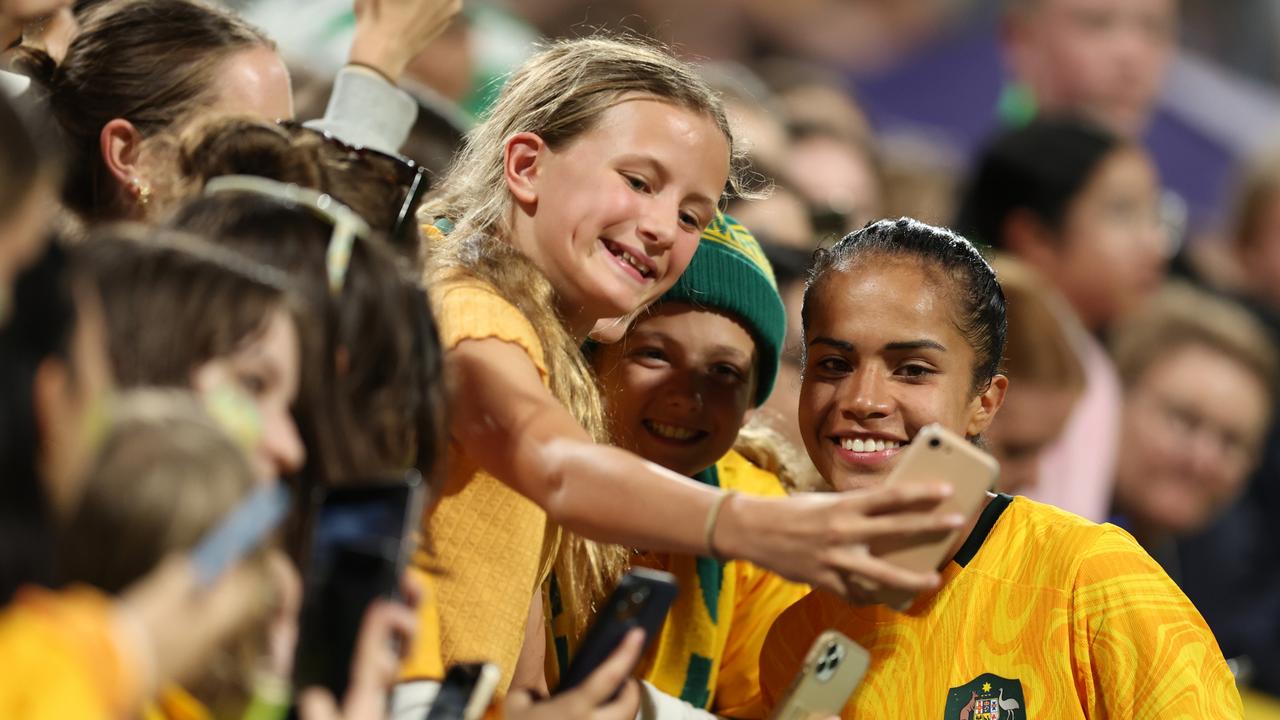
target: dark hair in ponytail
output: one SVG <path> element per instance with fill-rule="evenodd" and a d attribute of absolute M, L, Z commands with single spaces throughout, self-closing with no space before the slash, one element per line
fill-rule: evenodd
<path fill-rule="evenodd" d="M 199 109 L 214 93 L 213 75 L 219 65 L 236 52 L 261 46 L 274 47 L 265 35 L 229 12 L 198 0 L 109 0 L 94 5 L 78 18 L 81 28 L 60 65 L 42 51 L 25 48 L 17 50 L 11 67 L 32 77 L 65 138 L 71 171 L 64 190 L 65 204 L 89 220 L 115 216 L 116 183 L 102 159 L 99 140 L 102 128 L 113 119 L 127 119 L 145 138 L 161 133 Z"/>

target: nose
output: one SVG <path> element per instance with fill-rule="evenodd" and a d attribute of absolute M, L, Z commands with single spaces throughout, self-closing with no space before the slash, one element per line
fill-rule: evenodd
<path fill-rule="evenodd" d="M 305 459 L 305 449 L 292 416 L 287 409 L 273 410 L 264 417 L 263 437 L 258 451 L 268 465 L 279 476 L 287 475 L 298 471 L 302 466 Z"/>
<path fill-rule="evenodd" d="M 854 371 L 851 377 L 849 391 L 845 396 L 846 401 L 841 411 L 857 420 L 884 418 L 893 412 L 893 402 L 884 377 L 873 367 L 863 365 Z"/>
<path fill-rule="evenodd" d="M 677 237 L 679 217 L 679 205 L 658 196 L 647 199 L 639 219 L 637 230 L 648 251 L 656 254 L 669 250 L 674 244 Z"/>
<path fill-rule="evenodd" d="M 699 373 L 691 372 L 685 372 L 679 380 L 666 386 L 663 394 L 662 401 L 666 407 L 681 413 L 700 413 L 704 407 L 704 379 Z"/>

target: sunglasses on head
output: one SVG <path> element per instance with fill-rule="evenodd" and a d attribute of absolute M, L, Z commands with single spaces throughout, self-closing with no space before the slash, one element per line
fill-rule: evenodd
<path fill-rule="evenodd" d="M 351 144 L 327 132 L 311 128 L 291 119 L 277 122 L 279 127 L 293 133 L 304 132 L 314 134 L 333 146 L 362 161 L 370 160 L 381 161 L 391 168 L 394 176 L 386 178 L 404 192 L 391 228 L 390 237 L 398 246 L 415 248 L 417 244 L 417 220 L 414 213 L 429 185 L 425 168 L 406 157 L 371 148 Z"/>
<path fill-rule="evenodd" d="M 209 196 L 227 192 L 242 192 L 268 198 L 282 204 L 307 211 L 333 226 L 326 252 L 326 270 L 329 289 L 333 295 L 339 295 L 344 287 L 354 243 L 357 237 L 367 239 L 373 234 L 368 224 L 356 213 L 330 196 L 308 188 L 251 175 L 227 175 L 211 179 L 205 184 L 204 195 Z"/>

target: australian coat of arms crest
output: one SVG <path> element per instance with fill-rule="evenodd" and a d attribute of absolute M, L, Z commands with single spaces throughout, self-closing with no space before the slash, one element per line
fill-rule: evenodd
<path fill-rule="evenodd" d="M 987 672 L 958 687 L 951 688 L 948 693 L 943 720 L 1026 720 L 1025 702 L 1020 681 L 1016 679 L 1007 679 Z"/>

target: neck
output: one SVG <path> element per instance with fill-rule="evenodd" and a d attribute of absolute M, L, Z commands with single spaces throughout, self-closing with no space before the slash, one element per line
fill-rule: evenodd
<path fill-rule="evenodd" d="M 563 319 L 566 327 L 571 335 L 580 345 L 587 340 L 598 319 L 585 312 L 579 307 L 571 307 L 565 301 L 561 300 L 558 308 L 560 315 Z"/>

